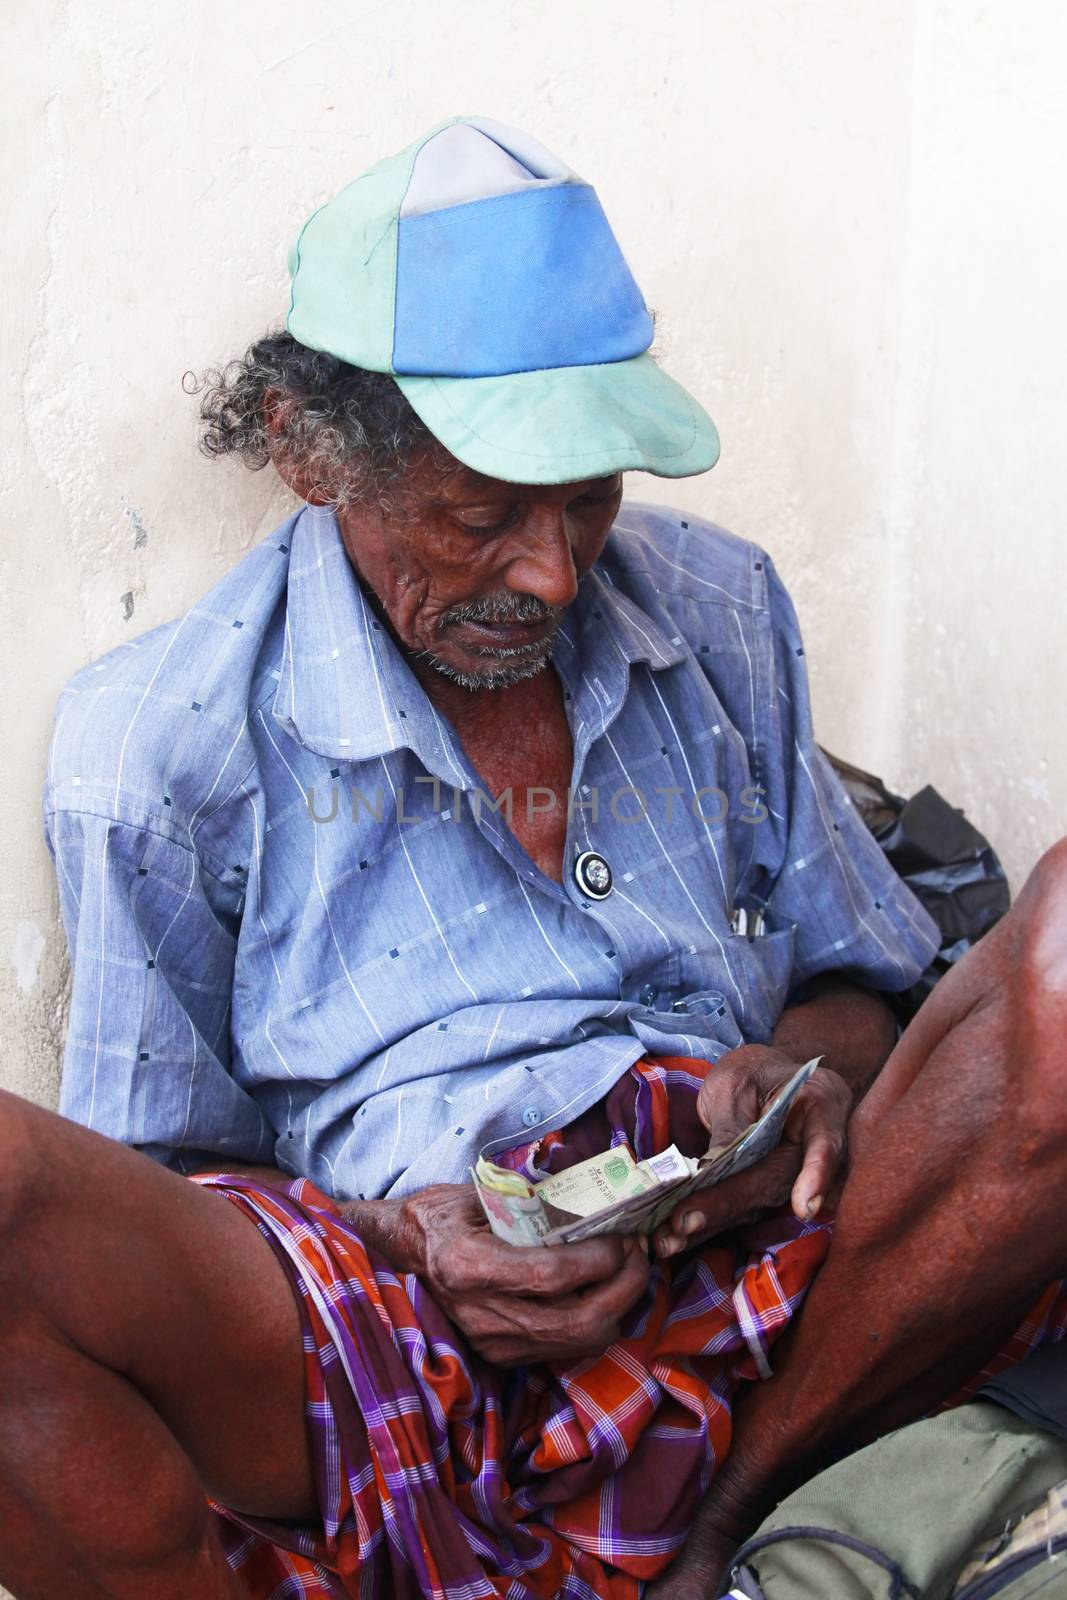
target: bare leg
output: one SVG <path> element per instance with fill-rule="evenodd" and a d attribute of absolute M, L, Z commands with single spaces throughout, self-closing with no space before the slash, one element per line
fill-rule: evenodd
<path fill-rule="evenodd" d="M 0 1094 L 0 1525 L 0 1581 L 24 1600 L 228 1600 L 238 1593 L 213 1536 L 204 1493 L 252 1514 L 310 1518 L 316 1509 L 305 1431 L 301 1329 L 291 1289 L 269 1246 L 232 1205 L 124 1148 L 6 1094 Z"/>
<path fill-rule="evenodd" d="M 774 1380 L 749 1390 L 738 1404 L 734 1444 L 701 1511 L 684 1554 L 650 1594 L 680 1600 L 709 1595 L 730 1553 L 794 1483 L 810 1475 L 830 1450 L 863 1443 L 930 1410 L 979 1370 L 1049 1282 L 1067 1272 L 1067 1094 L 1067 840 L 1043 857 L 1008 918 L 940 984 L 902 1039 L 853 1121 L 853 1167 L 844 1189 L 833 1247 L 795 1326 L 776 1354 Z"/>

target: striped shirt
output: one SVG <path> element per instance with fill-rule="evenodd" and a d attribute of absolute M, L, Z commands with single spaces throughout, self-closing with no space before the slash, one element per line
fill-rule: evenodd
<path fill-rule="evenodd" d="M 744 1042 L 767 1040 L 789 995 L 814 975 L 839 971 L 884 991 L 908 987 L 933 956 L 938 934 L 854 812 L 813 739 L 803 649 L 792 605 L 766 553 L 698 519 L 627 503 L 564 621 L 554 656 L 573 736 L 574 760 L 563 884 L 544 876 L 507 826 L 505 798 L 485 796 L 459 741 L 367 604 L 331 511 L 306 506 L 257 546 L 187 614 L 117 648 L 73 677 L 59 699 L 44 797 L 46 834 L 55 862 L 74 975 L 61 1110 L 184 1171 L 207 1160 L 270 1162 L 340 1198 L 401 1194 L 435 1181 L 462 1181 L 475 1154 L 528 1139 L 573 1120 L 646 1052 L 713 1059 Z M 597 851 L 614 875 L 606 898 L 591 899 L 570 868 L 582 851 Z M 762 911 L 765 931 L 752 939 L 737 931 L 736 911 Z"/>

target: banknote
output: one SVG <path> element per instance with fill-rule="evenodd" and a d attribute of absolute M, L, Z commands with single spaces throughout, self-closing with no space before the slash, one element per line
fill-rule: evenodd
<path fill-rule="evenodd" d="M 534 1183 L 525 1176 L 481 1158 L 472 1175 L 492 1231 L 501 1238 L 518 1245 L 571 1243 L 606 1234 L 651 1233 L 689 1194 L 719 1182 L 755 1164 L 779 1144 L 792 1101 L 823 1058 L 818 1056 L 799 1068 L 770 1101 L 758 1119 L 727 1145 L 712 1145 L 702 1157 L 688 1157 L 673 1146 L 640 1163 L 625 1146 L 619 1146 Z"/>
<path fill-rule="evenodd" d="M 531 1184 L 527 1196 L 514 1192 L 500 1192 L 472 1172 L 476 1189 L 491 1230 L 495 1236 L 515 1246 L 540 1245 L 551 1228 L 544 1206 Z"/>
<path fill-rule="evenodd" d="M 510 1243 L 539 1243 L 554 1225 L 597 1214 L 624 1200 L 658 1188 L 664 1159 L 656 1157 L 657 1167 L 637 1162 L 628 1147 L 618 1146 L 534 1183 L 512 1169 L 502 1168 L 482 1157 L 472 1175 L 492 1230 Z M 671 1165 L 669 1176 L 687 1175 L 688 1169 L 680 1155 Z"/>
<path fill-rule="evenodd" d="M 536 1187 L 537 1196 L 552 1212 L 573 1218 L 593 1215 L 623 1199 L 638 1195 L 656 1186 L 657 1179 L 640 1165 L 626 1146 L 618 1146 L 541 1180 Z"/>

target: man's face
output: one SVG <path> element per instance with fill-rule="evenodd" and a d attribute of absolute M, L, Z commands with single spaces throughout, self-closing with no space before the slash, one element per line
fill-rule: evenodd
<path fill-rule="evenodd" d="M 481 476 L 458 464 L 444 470 L 439 463 L 426 462 L 410 470 L 397 511 L 389 516 L 370 506 L 343 510 L 338 519 L 352 564 L 374 593 L 398 640 L 416 657 L 469 689 L 498 688 L 535 675 L 546 666 L 566 607 L 574 600 L 579 581 L 599 557 L 622 498 L 621 475 L 550 486 L 515 485 Z"/>

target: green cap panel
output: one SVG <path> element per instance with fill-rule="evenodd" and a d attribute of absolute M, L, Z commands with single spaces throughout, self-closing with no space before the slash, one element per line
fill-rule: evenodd
<path fill-rule="evenodd" d="M 303 345 L 328 352 L 353 365 L 380 372 L 392 372 L 398 217 L 418 152 L 429 139 L 456 119 L 440 124 L 399 154 L 385 159 L 312 214 L 298 237 L 291 256 L 292 284 L 287 330 Z"/>

